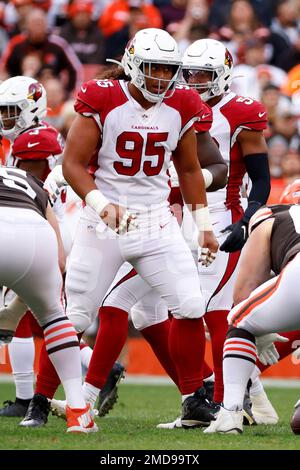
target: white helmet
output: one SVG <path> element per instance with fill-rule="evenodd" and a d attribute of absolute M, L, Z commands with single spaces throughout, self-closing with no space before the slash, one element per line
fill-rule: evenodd
<path fill-rule="evenodd" d="M 178 47 L 176 42 L 170 34 L 163 30 L 155 28 L 147 28 L 137 32 L 132 40 L 127 45 L 122 59 L 121 64 L 124 69 L 125 74 L 130 77 L 131 81 L 142 93 L 145 98 L 151 102 L 158 102 L 170 96 L 174 93 L 177 78 L 181 69 L 182 62 Z M 167 80 L 168 86 L 165 91 L 160 92 L 160 88 L 165 79 L 158 79 L 159 84 L 157 93 L 153 93 L 147 90 L 146 82 L 145 78 L 155 78 L 151 76 L 151 64 L 155 63 L 160 64 L 165 64 L 174 66 L 174 72 L 171 80 Z M 146 75 L 146 64 L 148 69 Z"/>
<path fill-rule="evenodd" d="M 183 58 L 183 75 L 186 82 L 188 82 L 189 78 L 201 71 L 205 71 L 212 72 L 212 80 L 205 83 L 194 83 L 189 85 L 199 90 L 206 90 L 200 94 L 201 98 L 206 101 L 215 96 L 219 96 L 229 89 L 232 80 L 233 60 L 231 54 L 225 46 L 221 42 L 211 39 L 202 39 L 196 41 L 189 46 L 185 52 Z"/>
<path fill-rule="evenodd" d="M 32 78 L 24 76 L 16 76 L 3 81 L 0 86 L 0 134 L 8 138 L 13 139 L 22 131 L 34 125 L 46 115 L 47 107 L 46 92 L 42 84 Z"/>

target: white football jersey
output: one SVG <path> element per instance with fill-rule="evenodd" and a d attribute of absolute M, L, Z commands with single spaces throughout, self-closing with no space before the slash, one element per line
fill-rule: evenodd
<path fill-rule="evenodd" d="M 207 107 L 193 90 L 185 89 L 176 89 L 173 96 L 158 103 L 146 110 L 133 99 L 128 90 L 128 83 L 124 81 L 91 80 L 82 86 L 75 104 L 76 112 L 86 116 L 92 116 L 99 127 L 101 138 L 98 148 L 90 163 L 90 170 L 94 175 L 96 184 L 109 201 L 122 205 L 134 211 L 142 212 L 152 206 L 160 207 L 167 206 L 170 189 L 169 182 L 169 170 L 171 156 L 183 134 L 197 121 L 200 128 L 203 119 L 203 131 L 207 128 Z"/>
<path fill-rule="evenodd" d="M 240 206 L 241 202 L 241 190 L 246 170 L 242 153 L 239 145 L 236 139 L 239 133 L 244 129 L 260 131 L 266 128 L 267 120 L 267 114 L 263 105 L 253 99 L 239 96 L 232 92 L 225 94 L 219 103 L 212 107 L 213 115 L 213 121 L 210 133 L 217 144 L 220 152 L 228 167 L 228 182 L 226 187 L 214 192 L 207 193 L 208 204 L 211 210 L 215 210 L 224 209 L 224 204 L 228 209 L 232 206 Z"/>

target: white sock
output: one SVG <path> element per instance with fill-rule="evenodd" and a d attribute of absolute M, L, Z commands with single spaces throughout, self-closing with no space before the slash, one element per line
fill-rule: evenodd
<path fill-rule="evenodd" d="M 67 379 L 62 381 L 62 383 L 65 393 L 66 397 L 66 401 L 69 407 L 75 409 L 83 409 L 86 407 L 86 403 L 83 397 L 83 393 L 81 377 L 80 379 L 76 378 L 71 378 L 73 379 Z"/>
<path fill-rule="evenodd" d="M 86 368 L 88 368 L 93 351 L 89 346 L 85 346 L 85 347 L 80 349 L 81 364 Z"/>
<path fill-rule="evenodd" d="M 247 384 L 255 366 L 256 356 L 256 346 L 251 340 L 241 337 L 237 333 L 236 337 L 227 338 L 224 344 L 223 369 L 224 393 L 224 400 L 223 398 L 224 407 L 229 410 L 241 410 L 243 407 L 243 402 Z"/>
<path fill-rule="evenodd" d="M 256 396 L 261 394 L 264 390 L 263 386 L 259 377 L 256 377 L 256 378 L 252 383 L 250 390 L 250 395 L 252 396 Z"/>
<path fill-rule="evenodd" d="M 90 403 L 92 408 L 93 408 L 98 397 L 100 390 L 100 389 L 86 382 L 84 382 L 83 387 L 83 392 L 86 402 Z"/>
<path fill-rule="evenodd" d="M 87 406 L 83 397 L 80 352 L 77 335 L 73 326 L 66 317 L 50 322 L 44 329 L 44 335 L 46 344 L 46 348 L 50 359 L 54 366 L 64 388 L 67 403 L 70 408 L 83 409 Z"/>
<path fill-rule="evenodd" d="M 32 399 L 34 392 L 34 371 L 33 369 L 35 353 L 35 348 L 33 338 L 22 338 L 14 337 L 8 347 L 10 360 L 14 379 L 16 388 L 16 397 L 22 399 Z"/>

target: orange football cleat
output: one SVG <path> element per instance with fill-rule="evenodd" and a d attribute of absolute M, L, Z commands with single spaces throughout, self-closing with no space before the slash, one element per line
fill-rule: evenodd
<path fill-rule="evenodd" d="M 92 417 L 90 408 L 90 404 L 87 404 L 86 408 L 82 409 L 72 409 L 67 404 L 66 408 L 67 432 L 80 433 L 84 433 L 97 432 L 98 428 Z"/>

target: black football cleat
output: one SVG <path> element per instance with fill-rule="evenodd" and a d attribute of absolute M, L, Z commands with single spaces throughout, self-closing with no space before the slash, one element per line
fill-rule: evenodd
<path fill-rule="evenodd" d="M 214 391 L 214 386 L 215 382 L 213 381 L 203 381 L 203 387 L 205 388 L 206 392 L 206 396 L 209 401 L 213 401 Z"/>
<path fill-rule="evenodd" d="M 44 426 L 47 422 L 50 409 L 50 403 L 44 395 L 40 394 L 35 394 L 32 399 L 29 406 L 28 410 L 23 420 L 18 424 L 22 427 L 40 427 Z"/>
<path fill-rule="evenodd" d="M 220 408 L 209 401 L 207 397 L 205 388 L 201 387 L 191 396 L 184 401 L 182 405 L 182 410 L 181 423 L 183 428 L 189 428 L 202 427 L 209 426 L 210 422 L 215 420 L 215 414 Z"/>
<path fill-rule="evenodd" d="M 4 401 L 4 407 L 0 409 L 0 417 L 23 417 L 25 416 L 29 406 L 31 400 L 25 400 L 17 398 L 16 398 L 15 402 L 9 401 L 11 400 Z"/>
<path fill-rule="evenodd" d="M 251 386 L 251 381 L 249 381 L 246 390 L 244 397 L 243 406 L 243 425 L 255 425 L 257 424 L 252 411 L 252 404 L 249 391 Z"/>
<path fill-rule="evenodd" d="M 118 399 L 118 392 L 117 388 L 119 383 L 121 379 L 125 377 L 124 373 L 126 368 L 120 363 L 116 362 L 112 368 L 109 374 L 105 384 L 101 390 L 99 394 L 99 399 L 97 408 L 99 413 L 98 416 L 102 417 L 109 413 L 109 412 L 114 406 Z"/>

